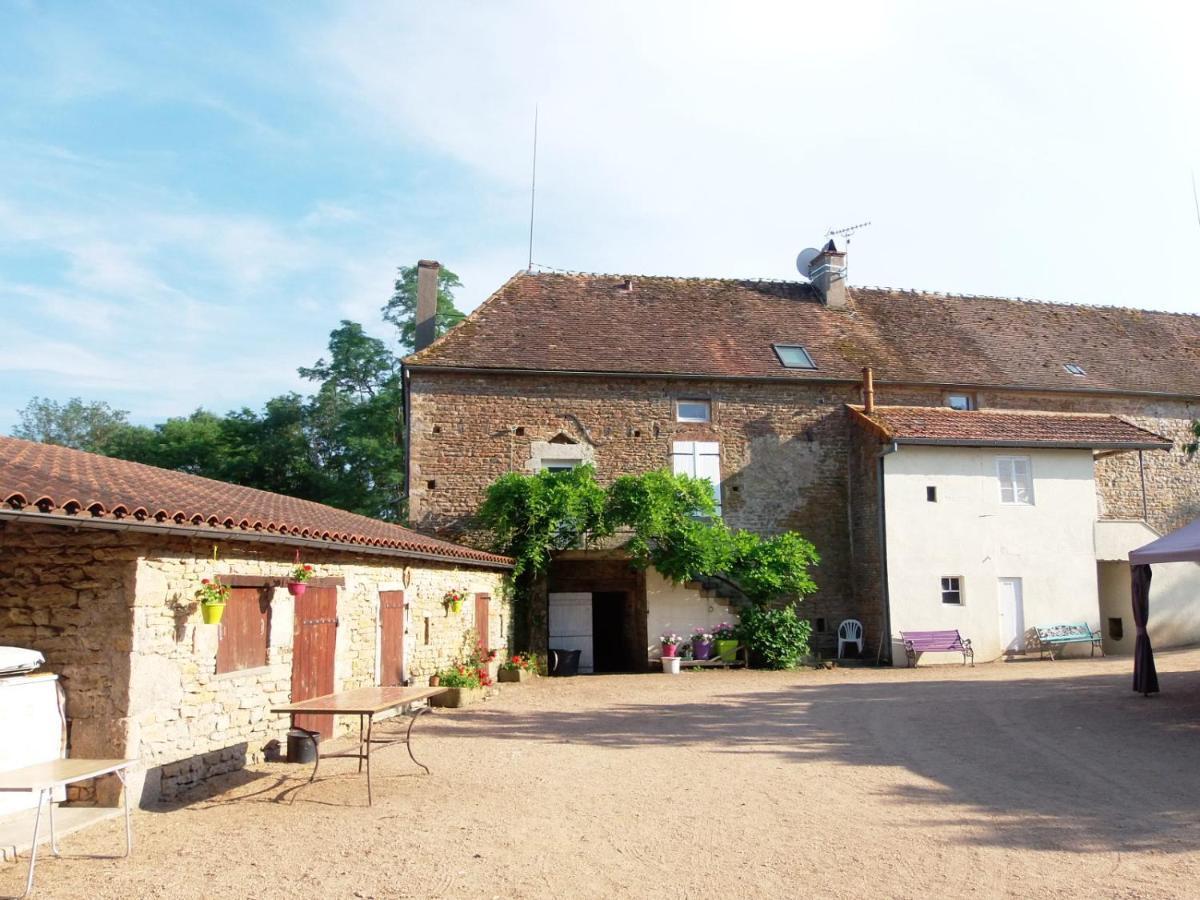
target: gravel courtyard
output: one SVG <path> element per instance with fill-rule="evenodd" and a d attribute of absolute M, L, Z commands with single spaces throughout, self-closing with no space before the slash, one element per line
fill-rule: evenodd
<path fill-rule="evenodd" d="M 41 897 L 653 897 L 748 896 L 888 897 L 1057 895 L 1139 897 L 1195 897 L 1200 869 L 1200 650 L 1159 654 L 1164 694 L 1146 700 L 1129 691 L 1130 659 L 1048 661 L 907 670 L 733 672 L 540 680 L 470 709 L 434 712 L 419 725 L 415 750 L 435 774 L 418 777 L 403 748 L 388 748 L 376 757 L 375 807 L 367 808 L 363 780 L 340 774 L 317 782 L 287 803 L 307 768 L 273 763 L 230 777 L 217 791 L 135 816 L 135 855 L 129 860 L 51 859 L 39 865 L 37 892 Z M 62 841 L 67 854 L 105 853 L 120 846 L 119 819 Z M 18 893 L 26 862 L 0 869 L 0 893 Z M 351 760 L 323 763 L 322 775 L 351 771 Z"/>

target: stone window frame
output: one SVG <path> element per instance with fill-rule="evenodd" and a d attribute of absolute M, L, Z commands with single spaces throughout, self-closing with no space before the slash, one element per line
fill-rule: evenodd
<path fill-rule="evenodd" d="M 969 411 L 978 409 L 978 401 L 977 396 L 974 392 L 964 391 L 952 391 L 946 392 L 943 396 L 943 404 L 948 408 L 961 411 Z M 961 397 L 965 404 L 956 406 L 954 400 Z"/>

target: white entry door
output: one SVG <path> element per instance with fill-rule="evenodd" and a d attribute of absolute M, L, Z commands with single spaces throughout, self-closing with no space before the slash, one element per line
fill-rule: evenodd
<path fill-rule="evenodd" d="M 1025 648 L 1025 629 L 1023 611 L 1023 592 L 1022 579 L 1018 577 L 999 578 L 998 587 L 1000 644 L 1003 652 L 1023 652 Z"/>
<path fill-rule="evenodd" d="M 594 668 L 593 652 L 592 593 L 550 593 L 548 597 L 549 603 L 549 647 L 555 649 L 580 651 L 579 673 L 592 673 Z"/>

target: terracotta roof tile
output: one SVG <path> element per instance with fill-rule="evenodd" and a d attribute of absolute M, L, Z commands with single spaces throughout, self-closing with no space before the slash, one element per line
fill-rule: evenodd
<path fill-rule="evenodd" d="M 405 361 L 412 366 L 706 376 L 857 381 L 864 366 L 873 366 L 877 381 L 1130 392 L 1200 396 L 1200 316 L 1139 310 L 853 287 L 847 309 L 827 309 L 808 283 L 610 275 L 517 273 L 457 328 Z M 775 343 L 805 345 L 816 363 L 816 370 L 784 369 L 771 347 Z M 1068 363 L 1080 364 L 1087 375 L 1076 377 L 1063 368 Z"/>
<path fill-rule="evenodd" d="M 309 501 L 174 471 L 60 447 L 0 436 L 0 506 L 15 509 L 35 509 L 41 513 L 143 521 L 149 524 L 198 526 L 224 530 L 223 537 L 236 540 L 240 535 L 265 534 L 328 542 L 332 549 L 379 548 L 431 556 L 448 561 L 511 565 L 510 559 L 427 536 L 403 527 Z"/>
<path fill-rule="evenodd" d="M 861 423 L 873 426 L 886 441 L 940 445 L 962 445 L 1044 447 L 1073 447 L 1097 449 L 1169 449 L 1171 441 L 1110 415 L 991 410 L 958 411 L 944 407 L 876 406 L 870 414 L 857 406 L 850 406 L 851 414 Z"/>

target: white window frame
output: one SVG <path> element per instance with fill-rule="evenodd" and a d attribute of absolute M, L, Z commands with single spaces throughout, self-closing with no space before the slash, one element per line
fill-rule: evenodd
<path fill-rule="evenodd" d="M 674 441 L 672 447 L 672 465 L 674 474 L 685 474 L 693 477 L 708 478 L 712 486 L 717 518 L 722 515 L 722 500 L 719 442 L 687 441 Z"/>
<path fill-rule="evenodd" d="M 956 576 L 941 576 L 939 584 L 941 589 L 940 591 L 941 601 L 943 605 L 961 606 L 965 605 L 964 598 L 964 588 L 963 584 L 964 580 L 962 576 L 954 575 Z M 958 598 L 955 602 L 946 599 L 946 594 L 956 594 Z M 952 581 L 956 585 L 952 587 L 949 585 Z"/>
<path fill-rule="evenodd" d="M 675 421 L 683 423 L 707 423 L 711 422 L 712 415 L 711 400 L 701 398 L 678 398 L 674 401 L 675 411 Z M 703 414 L 699 416 L 685 415 L 682 408 L 686 405 L 691 405 L 703 408 Z"/>
<path fill-rule="evenodd" d="M 996 470 L 1000 503 L 1007 506 L 1035 506 L 1034 479 L 1032 471 L 1032 462 L 1029 456 L 1001 456 L 996 458 Z M 1024 466 L 1024 484 L 1021 484 L 1017 476 L 1018 463 Z M 1011 491 L 1011 496 L 1006 499 L 1006 477 Z M 1023 487 L 1024 497 L 1021 496 Z"/>

